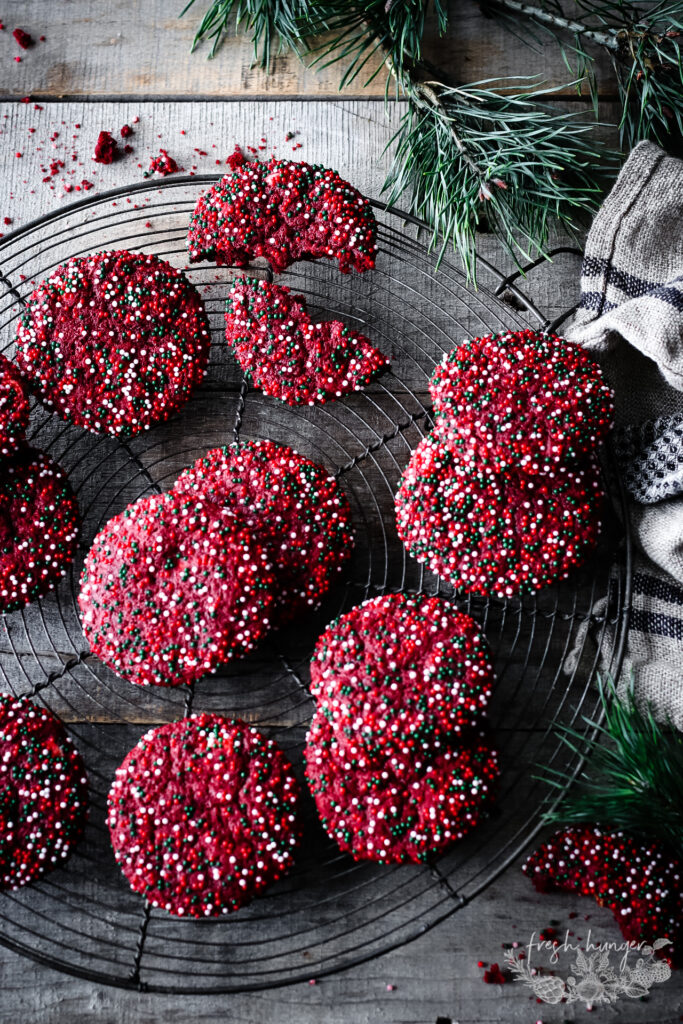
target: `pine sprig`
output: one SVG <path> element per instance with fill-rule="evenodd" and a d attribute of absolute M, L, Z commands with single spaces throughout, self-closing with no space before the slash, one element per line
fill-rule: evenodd
<path fill-rule="evenodd" d="M 636 704 L 632 685 L 623 699 L 618 698 L 614 684 L 610 679 L 600 682 L 600 694 L 603 716 L 601 723 L 584 718 L 591 737 L 587 742 L 585 733 L 571 728 L 562 729 L 559 736 L 573 753 L 588 755 L 587 766 L 569 792 L 545 818 L 549 823 L 565 825 L 589 823 L 664 842 L 679 854 L 683 856 L 683 735 L 670 724 L 663 725 L 656 721 L 650 709 L 642 709 Z M 547 767 L 541 777 L 554 788 L 564 791 L 567 781 L 564 773 Z"/>
<path fill-rule="evenodd" d="M 605 150 L 590 138 L 591 126 L 537 101 L 539 95 L 529 92 L 503 93 L 500 89 L 511 85 L 511 81 L 478 83 L 453 89 L 433 82 L 403 85 L 411 101 L 394 138 L 394 158 L 385 187 L 390 204 L 408 196 L 408 210 L 432 226 L 434 246 L 452 244 L 460 254 L 468 272 L 474 273 L 476 231 L 484 229 L 494 232 L 516 260 L 534 258 L 545 251 L 552 226 L 559 222 L 572 233 L 577 212 L 597 207 L 602 191 L 596 165 L 602 162 L 603 174 L 609 165 Z M 617 170 L 613 159 L 610 170 Z M 541 98 L 552 98 L 551 92 Z"/>
<path fill-rule="evenodd" d="M 594 67 L 596 54 L 601 50 L 608 54 L 615 72 L 621 105 L 620 130 L 622 144 L 628 148 L 645 139 L 678 148 L 683 138 L 683 0 L 574 0 L 571 17 L 567 16 L 558 0 L 539 0 L 531 4 L 516 0 L 484 0 L 485 8 L 495 13 L 519 36 L 528 42 L 536 37 L 527 32 L 519 33 L 520 16 L 556 38 L 568 64 L 573 65 L 577 77 L 588 80 L 596 97 Z"/>
<path fill-rule="evenodd" d="M 355 80 L 371 67 L 364 84 L 385 69 L 388 91 L 392 83 L 408 109 L 393 140 L 394 158 L 384 189 L 392 203 L 407 199 L 408 211 L 428 221 L 434 245 L 453 245 L 461 257 L 469 278 L 475 275 L 475 237 L 477 230 L 493 231 L 516 262 L 546 253 L 551 227 L 557 222 L 572 230 L 577 214 L 596 209 L 605 177 L 616 172 L 617 158 L 589 136 L 590 127 L 571 116 L 555 111 L 544 102 L 554 95 L 529 92 L 531 80 L 516 79 L 459 86 L 433 81 L 434 72 L 423 63 L 422 46 L 429 0 L 239 0 L 213 0 L 196 36 L 213 38 L 213 49 L 235 19 L 251 34 L 257 58 L 268 64 L 276 46 L 311 53 L 311 62 L 320 66 L 342 63 L 341 86 Z M 445 0 L 432 0 L 440 31 L 447 27 L 448 15 Z"/>

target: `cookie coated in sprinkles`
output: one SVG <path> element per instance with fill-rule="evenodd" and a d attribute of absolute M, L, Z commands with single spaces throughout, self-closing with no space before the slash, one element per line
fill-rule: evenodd
<path fill-rule="evenodd" d="M 12 455 L 3 458 L 0 467 L 0 612 L 8 613 L 19 609 L 43 596 L 60 582 L 75 557 L 80 529 L 80 516 L 78 506 L 64 470 L 47 455 L 24 445 Z"/>
<path fill-rule="evenodd" d="M 668 938 L 672 944 L 655 951 L 657 955 L 680 964 L 683 956 L 683 865 L 674 854 L 658 843 L 639 840 L 620 831 L 611 831 L 591 826 L 575 826 L 559 830 L 537 849 L 524 864 L 523 869 L 539 892 L 556 890 L 569 891 L 592 897 L 601 905 L 611 909 L 624 938 L 630 941 L 651 943 L 658 938 Z"/>
<path fill-rule="evenodd" d="M 311 663 L 311 691 L 321 712 L 330 722 L 339 751 L 353 757 L 360 767 L 380 763 L 393 754 L 409 758 L 424 756 L 435 738 L 459 736 L 479 721 L 488 704 L 494 680 L 487 644 L 474 620 L 440 597 L 397 593 L 374 598 L 350 610 L 330 624 L 317 641 Z"/>
<path fill-rule="evenodd" d="M 92 651 L 124 679 L 142 685 L 176 686 L 189 683 L 233 657 L 246 655 L 270 629 L 270 609 L 274 601 L 275 583 L 268 558 L 261 545 L 235 517 L 217 516 L 215 510 L 198 499 L 171 493 L 141 499 L 108 522 L 95 539 L 85 561 L 78 600 L 84 633 Z"/>
<path fill-rule="evenodd" d="M 109 794 L 107 819 L 115 857 L 132 889 L 163 910 L 178 917 L 212 917 L 238 910 L 290 870 L 301 835 L 299 819 L 299 788 L 288 760 L 275 743 L 241 721 L 232 721 L 215 714 L 202 713 L 148 731 L 120 764 Z"/>
<path fill-rule="evenodd" d="M 363 766 L 358 758 L 341 749 L 328 718 L 319 708 L 314 714 L 305 747 L 306 775 L 323 827 L 340 848 L 357 860 L 370 860 L 382 863 L 429 862 L 437 857 L 477 825 L 491 796 L 492 785 L 498 774 L 497 755 L 476 731 L 456 746 L 435 738 L 427 754 L 392 754 L 379 766 Z"/>
<path fill-rule="evenodd" d="M 302 162 L 272 159 L 267 163 L 248 161 L 239 153 L 231 159 L 232 170 L 199 199 L 190 222 L 188 245 L 190 262 L 209 260 L 221 265 L 246 267 L 257 257 L 264 257 L 277 273 L 299 260 L 334 259 L 343 273 L 367 271 L 375 266 L 377 225 L 370 203 L 335 171 Z"/>
<path fill-rule="evenodd" d="M 353 548 L 353 530 L 350 506 L 340 486 L 324 467 L 302 456 L 290 447 L 268 440 L 254 440 L 211 450 L 181 474 L 174 485 L 174 492 L 199 497 L 216 507 L 217 514 L 237 515 L 253 536 L 266 550 L 277 577 L 275 623 L 281 625 L 317 609 L 345 566 Z"/>
<path fill-rule="evenodd" d="M 596 546 L 600 530 L 600 515 L 604 499 L 597 462 L 588 460 L 579 467 L 559 467 L 554 473 L 528 474 L 513 468 L 500 472 L 474 453 L 457 437 L 437 428 L 414 449 L 395 498 L 398 534 L 411 555 L 463 591 L 505 597 L 534 592 L 569 575 Z"/>
<path fill-rule="evenodd" d="M 613 394 L 597 362 L 581 347 L 551 334 L 528 330 L 492 334 L 466 341 L 445 355 L 433 373 L 429 385 L 437 421 L 458 435 L 477 456 L 484 458 L 498 471 L 513 467 L 528 473 L 553 472 L 559 465 L 594 453 L 611 428 L 613 417 Z"/>
<path fill-rule="evenodd" d="M 304 296 L 293 294 L 288 288 L 256 279 L 240 278 L 234 284 L 226 305 L 226 338 L 241 367 L 261 391 L 290 405 L 321 404 L 363 389 L 376 377 L 389 368 L 389 360 L 364 336 L 336 320 L 315 322 L 311 320 Z"/>
<path fill-rule="evenodd" d="M 45 404 L 63 418 L 94 432 L 128 438 L 166 419 L 183 406 L 204 377 L 210 349 L 210 329 L 201 298 L 184 274 L 156 256 L 123 251 L 100 252 L 69 260 L 34 290 L 18 323 L 16 362 Z"/>
<path fill-rule="evenodd" d="M 0 889 L 17 889 L 53 870 L 68 857 L 83 832 L 88 808 L 87 778 L 82 760 L 58 720 L 49 712 L 26 699 L 0 694 Z"/>

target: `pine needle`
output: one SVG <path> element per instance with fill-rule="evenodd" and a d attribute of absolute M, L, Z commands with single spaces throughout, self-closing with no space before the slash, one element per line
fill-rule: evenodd
<path fill-rule="evenodd" d="M 650 708 L 641 708 L 636 704 L 632 683 L 624 698 L 617 697 L 613 680 L 599 680 L 603 719 L 598 723 L 586 717 L 587 733 L 596 735 L 586 742 L 586 733 L 569 728 L 562 729 L 559 736 L 571 751 L 588 755 L 587 765 L 570 791 L 546 817 L 546 822 L 564 825 L 588 823 L 662 841 L 683 857 L 683 736 L 671 723 L 661 724 L 655 719 Z M 562 772 L 547 767 L 540 778 L 556 789 L 564 790 L 568 781 Z"/>
<path fill-rule="evenodd" d="M 326 28 L 316 17 L 316 3 L 305 0 L 212 0 L 197 30 L 192 47 L 192 51 L 205 39 L 212 41 L 209 58 L 214 57 L 224 37 L 234 30 L 242 29 L 253 39 L 255 63 L 264 68 L 269 68 L 275 55 L 289 48 L 300 56 L 307 48 L 305 38 L 301 33 L 303 27 L 307 26 L 310 34 L 316 34 Z M 179 16 L 184 16 L 196 0 L 189 0 Z"/>

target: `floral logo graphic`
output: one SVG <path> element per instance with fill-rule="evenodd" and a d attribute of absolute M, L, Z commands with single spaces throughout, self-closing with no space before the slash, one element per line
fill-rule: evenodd
<path fill-rule="evenodd" d="M 531 956 L 518 956 L 510 952 L 505 963 L 516 981 L 523 982 L 532 989 L 536 997 L 547 1003 L 555 1004 L 563 1001 L 568 1003 L 581 1001 L 591 1010 L 595 1005 L 614 1003 L 621 997 L 640 998 L 647 995 L 652 985 L 669 980 L 672 970 L 666 961 L 655 957 L 655 952 L 670 944 L 667 938 L 658 938 L 651 945 L 644 943 L 614 943 L 592 944 L 589 937 L 586 952 L 566 939 L 562 946 L 552 946 L 551 963 L 558 963 L 560 949 L 571 949 L 575 954 L 575 960 L 571 965 L 572 974 L 564 980 L 556 975 L 545 974 L 531 966 Z M 611 951 L 623 952 L 616 972 L 610 961 Z M 551 945 L 545 942 L 534 943 L 533 938 L 527 950 Z M 631 951 L 639 957 L 633 966 L 627 962 Z"/>

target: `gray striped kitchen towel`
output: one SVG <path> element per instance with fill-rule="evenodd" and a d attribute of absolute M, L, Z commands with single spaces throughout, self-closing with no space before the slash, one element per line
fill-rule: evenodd
<path fill-rule="evenodd" d="M 629 512 L 635 544 L 640 550 L 634 580 L 632 623 L 628 640 L 622 682 L 633 672 L 636 698 L 651 703 L 662 717 L 669 716 L 683 729 L 683 673 L 680 668 L 683 652 L 683 401 L 683 162 L 670 156 L 647 141 L 638 145 L 629 156 L 615 185 L 596 216 L 588 236 L 582 270 L 580 307 L 565 335 L 596 353 L 616 391 L 616 424 L 614 444 L 621 476 L 630 495 Z M 585 648 L 590 649 L 592 625 L 585 626 L 567 663 L 571 669 Z M 610 653 L 609 615 L 605 635 L 605 653 Z M 597 608 L 596 617 L 604 619 L 605 609 Z"/>
<path fill-rule="evenodd" d="M 660 572 L 643 559 L 637 559 L 634 573 L 629 633 L 621 672 L 617 685 L 617 693 L 623 697 L 632 678 L 635 700 L 642 706 L 651 705 L 658 719 L 671 721 L 678 729 L 683 730 L 683 674 L 681 670 L 681 653 L 683 649 L 683 589 L 666 574 Z M 585 677 L 597 663 L 598 670 L 604 673 L 609 669 L 615 640 L 615 609 L 610 609 L 605 598 L 593 606 L 591 618 L 580 625 L 571 651 L 565 661 L 564 670 L 569 675 L 577 673 Z"/>

